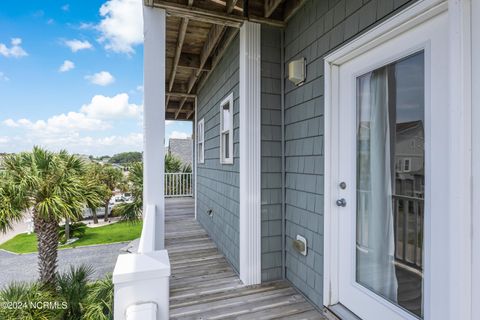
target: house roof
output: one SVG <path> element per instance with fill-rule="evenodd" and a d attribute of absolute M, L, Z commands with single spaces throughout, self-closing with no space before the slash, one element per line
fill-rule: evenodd
<path fill-rule="evenodd" d="M 288 20 L 304 2 L 303 0 L 165 0 L 144 0 L 145 5 L 165 9 L 167 13 L 166 30 L 166 120 L 192 120 L 194 116 L 194 106 L 196 94 L 202 87 L 211 72 L 220 60 L 229 44 L 235 37 L 244 21 L 250 21 L 277 27 L 283 27 Z"/>

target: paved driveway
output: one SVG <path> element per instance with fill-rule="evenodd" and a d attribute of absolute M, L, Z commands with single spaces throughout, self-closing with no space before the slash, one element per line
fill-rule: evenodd
<path fill-rule="evenodd" d="M 101 278 L 108 273 L 112 273 L 119 254 L 124 253 L 121 249 L 126 247 L 126 243 L 103 245 L 60 250 L 58 257 L 58 266 L 60 271 L 68 270 L 71 265 L 79 266 L 83 264 L 90 265 L 94 268 L 95 272 L 92 278 L 95 279 Z M 31 281 L 38 278 L 37 263 L 37 253 L 19 255 L 13 254 L 0 250 L 0 288 L 13 281 Z"/>

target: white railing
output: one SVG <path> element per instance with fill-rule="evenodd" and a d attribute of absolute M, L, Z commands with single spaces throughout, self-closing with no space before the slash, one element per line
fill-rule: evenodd
<path fill-rule="evenodd" d="M 193 196 L 193 190 L 192 185 L 193 187 L 192 173 L 165 173 L 165 197 L 184 197 Z"/>

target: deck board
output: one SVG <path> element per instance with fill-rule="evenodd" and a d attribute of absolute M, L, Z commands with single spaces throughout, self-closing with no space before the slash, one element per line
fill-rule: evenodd
<path fill-rule="evenodd" d="M 170 281 L 170 319 L 277 319 L 281 318 L 290 319 L 326 319 L 315 308 L 286 281 L 273 281 L 254 286 L 244 286 L 225 258 L 217 249 L 215 245 L 206 232 L 194 218 L 194 203 L 192 199 L 186 198 L 176 198 L 166 200 L 166 247 L 168 251 L 172 268 L 172 275 Z"/>

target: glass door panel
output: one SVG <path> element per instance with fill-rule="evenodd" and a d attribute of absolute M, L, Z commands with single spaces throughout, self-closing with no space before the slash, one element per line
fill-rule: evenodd
<path fill-rule="evenodd" d="M 356 84 L 357 96 L 356 100 L 357 110 L 357 159 L 356 261 L 356 282 L 368 289 L 419 317 L 423 317 L 423 253 L 425 168 L 424 134 L 424 103 L 425 98 L 424 53 L 420 52 L 357 77 Z"/>

